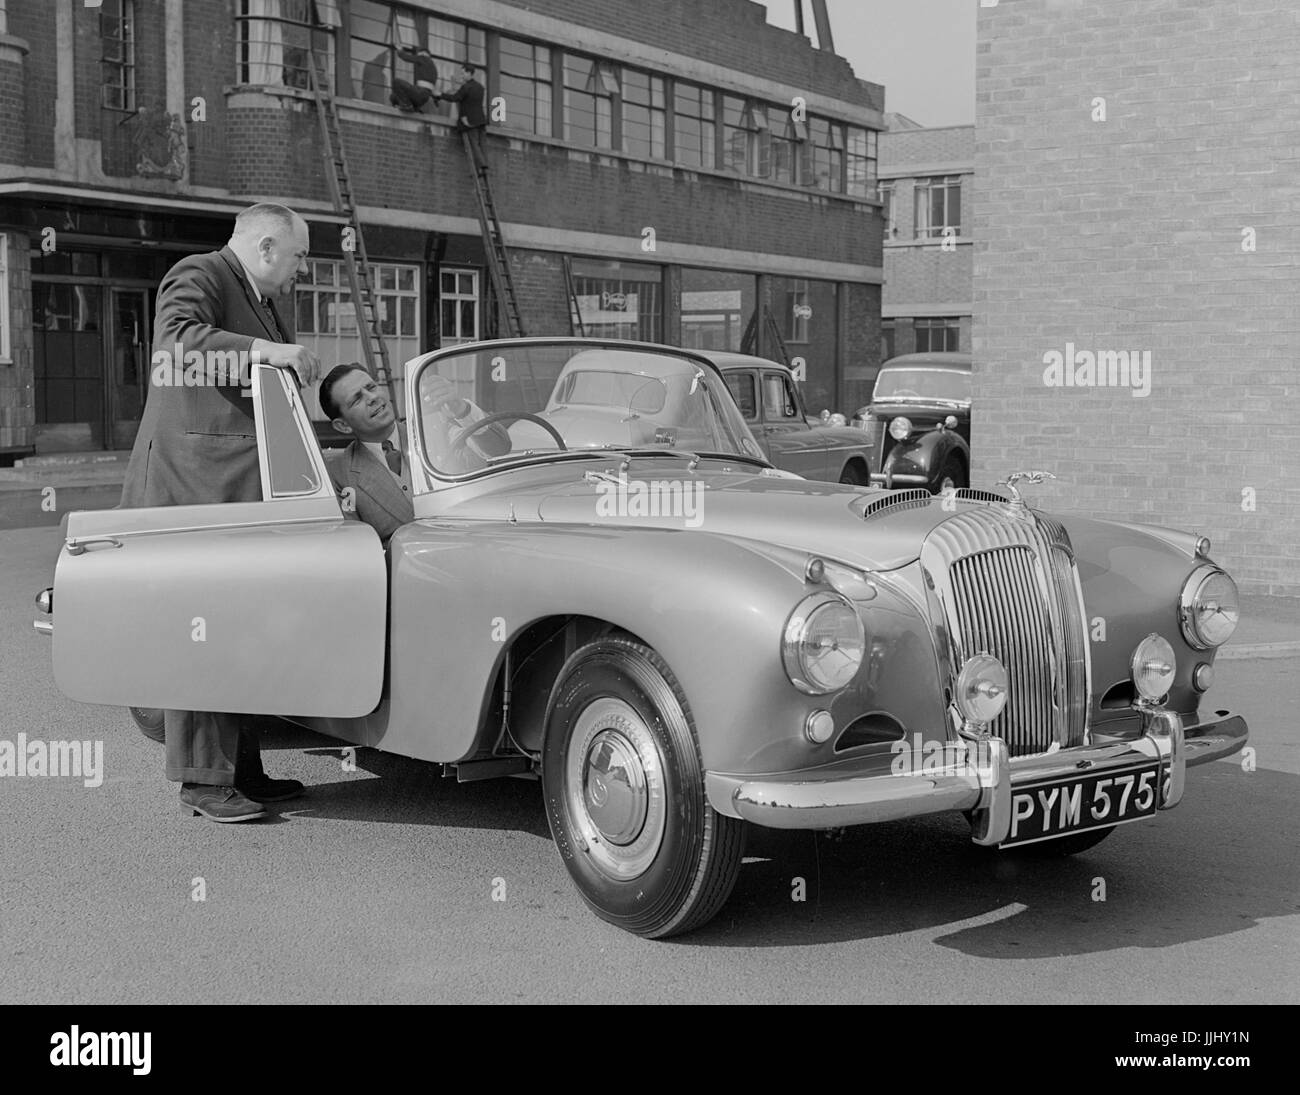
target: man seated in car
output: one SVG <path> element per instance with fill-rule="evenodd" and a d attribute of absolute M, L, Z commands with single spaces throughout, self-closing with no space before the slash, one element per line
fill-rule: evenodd
<path fill-rule="evenodd" d="M 396 530 L 414 520 L 409 469 L 406 465 L 404 423 L 399 422 L 385 387 L 376 382 L 367 371 L 355 363 L 336 366 L 321 382 L 319 397 L 322 409 L 339 432 L 354 437 L 351 443 L 330 469 L 337 489 L 346 496 L 349 489 L 357 516 L 374 527 L 385 545 Z M 485 416 L 472 401 L 458 397 L 451 382 L 436 376 L 424 382 L 425 438 L 431 461 L 441 471 L 457 473 L 485 466 L 488 458 L 510 451 L 510 436 L 500 423 L 479 431 L 463 445 L 454 445 L 465 429 Z"/>

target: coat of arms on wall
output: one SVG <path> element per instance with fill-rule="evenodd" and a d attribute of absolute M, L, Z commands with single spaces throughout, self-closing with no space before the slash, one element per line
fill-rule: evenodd
<path fill-rule="evenodd" d="M 167 112 L 160 107 L 156 109 L 142 108 L 136 117 L 135 148 L 137 156 L 136 173 L 142 177 L 178 180 L 185 175 L 187 156 L 187 134 L 180 115 Z"/>

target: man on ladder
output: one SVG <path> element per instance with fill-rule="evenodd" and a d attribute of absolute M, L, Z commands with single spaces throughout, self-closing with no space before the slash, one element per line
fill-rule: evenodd
<path fill-rule="evenodd" d="M 458 109 L 458 129 L 468 135 L 476 167 L 480 172 L 488 170 L 483 138 L 484 131 L 488 123 L 484 105 L 485 99 L 485 88 L 475 78 L 476 67 L 468 61 L 462 64 L 463 81 L 457 92 L 436 96 L 441 100 L 456 102 Z"/>

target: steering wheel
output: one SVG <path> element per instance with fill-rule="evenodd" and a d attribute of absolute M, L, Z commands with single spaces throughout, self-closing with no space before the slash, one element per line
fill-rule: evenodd
<path fill-rule="evenodd" d="M 903 395 L 912 396 L 920 398 L 920 394 L 914 390 L 908 389 L 896 389 L 891 395 Z"/>
<path fill-rule="evenodd" d="M 462 453 L 470 437 L 488 426 L 504 420 L 514 421 L 519 420 L 529 420 L 539 425 L 555 439 L 561 451 L 568 451 L 561 435 L 549 422 L 534 413 L 507 411 L 488 415 L 471 425 L 453 442 L 448 451 L 448 456 Z"/>

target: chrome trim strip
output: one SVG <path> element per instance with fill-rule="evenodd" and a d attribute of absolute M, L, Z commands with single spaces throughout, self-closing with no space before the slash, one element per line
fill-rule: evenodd
<path fill-rule="evenodd" d="M 52 635 L 54 630 L 54 625 L 52 620 L 42 620 L 38 619 L 33 621 L 34 630 L 40 633 L 48 635 Z"/>

